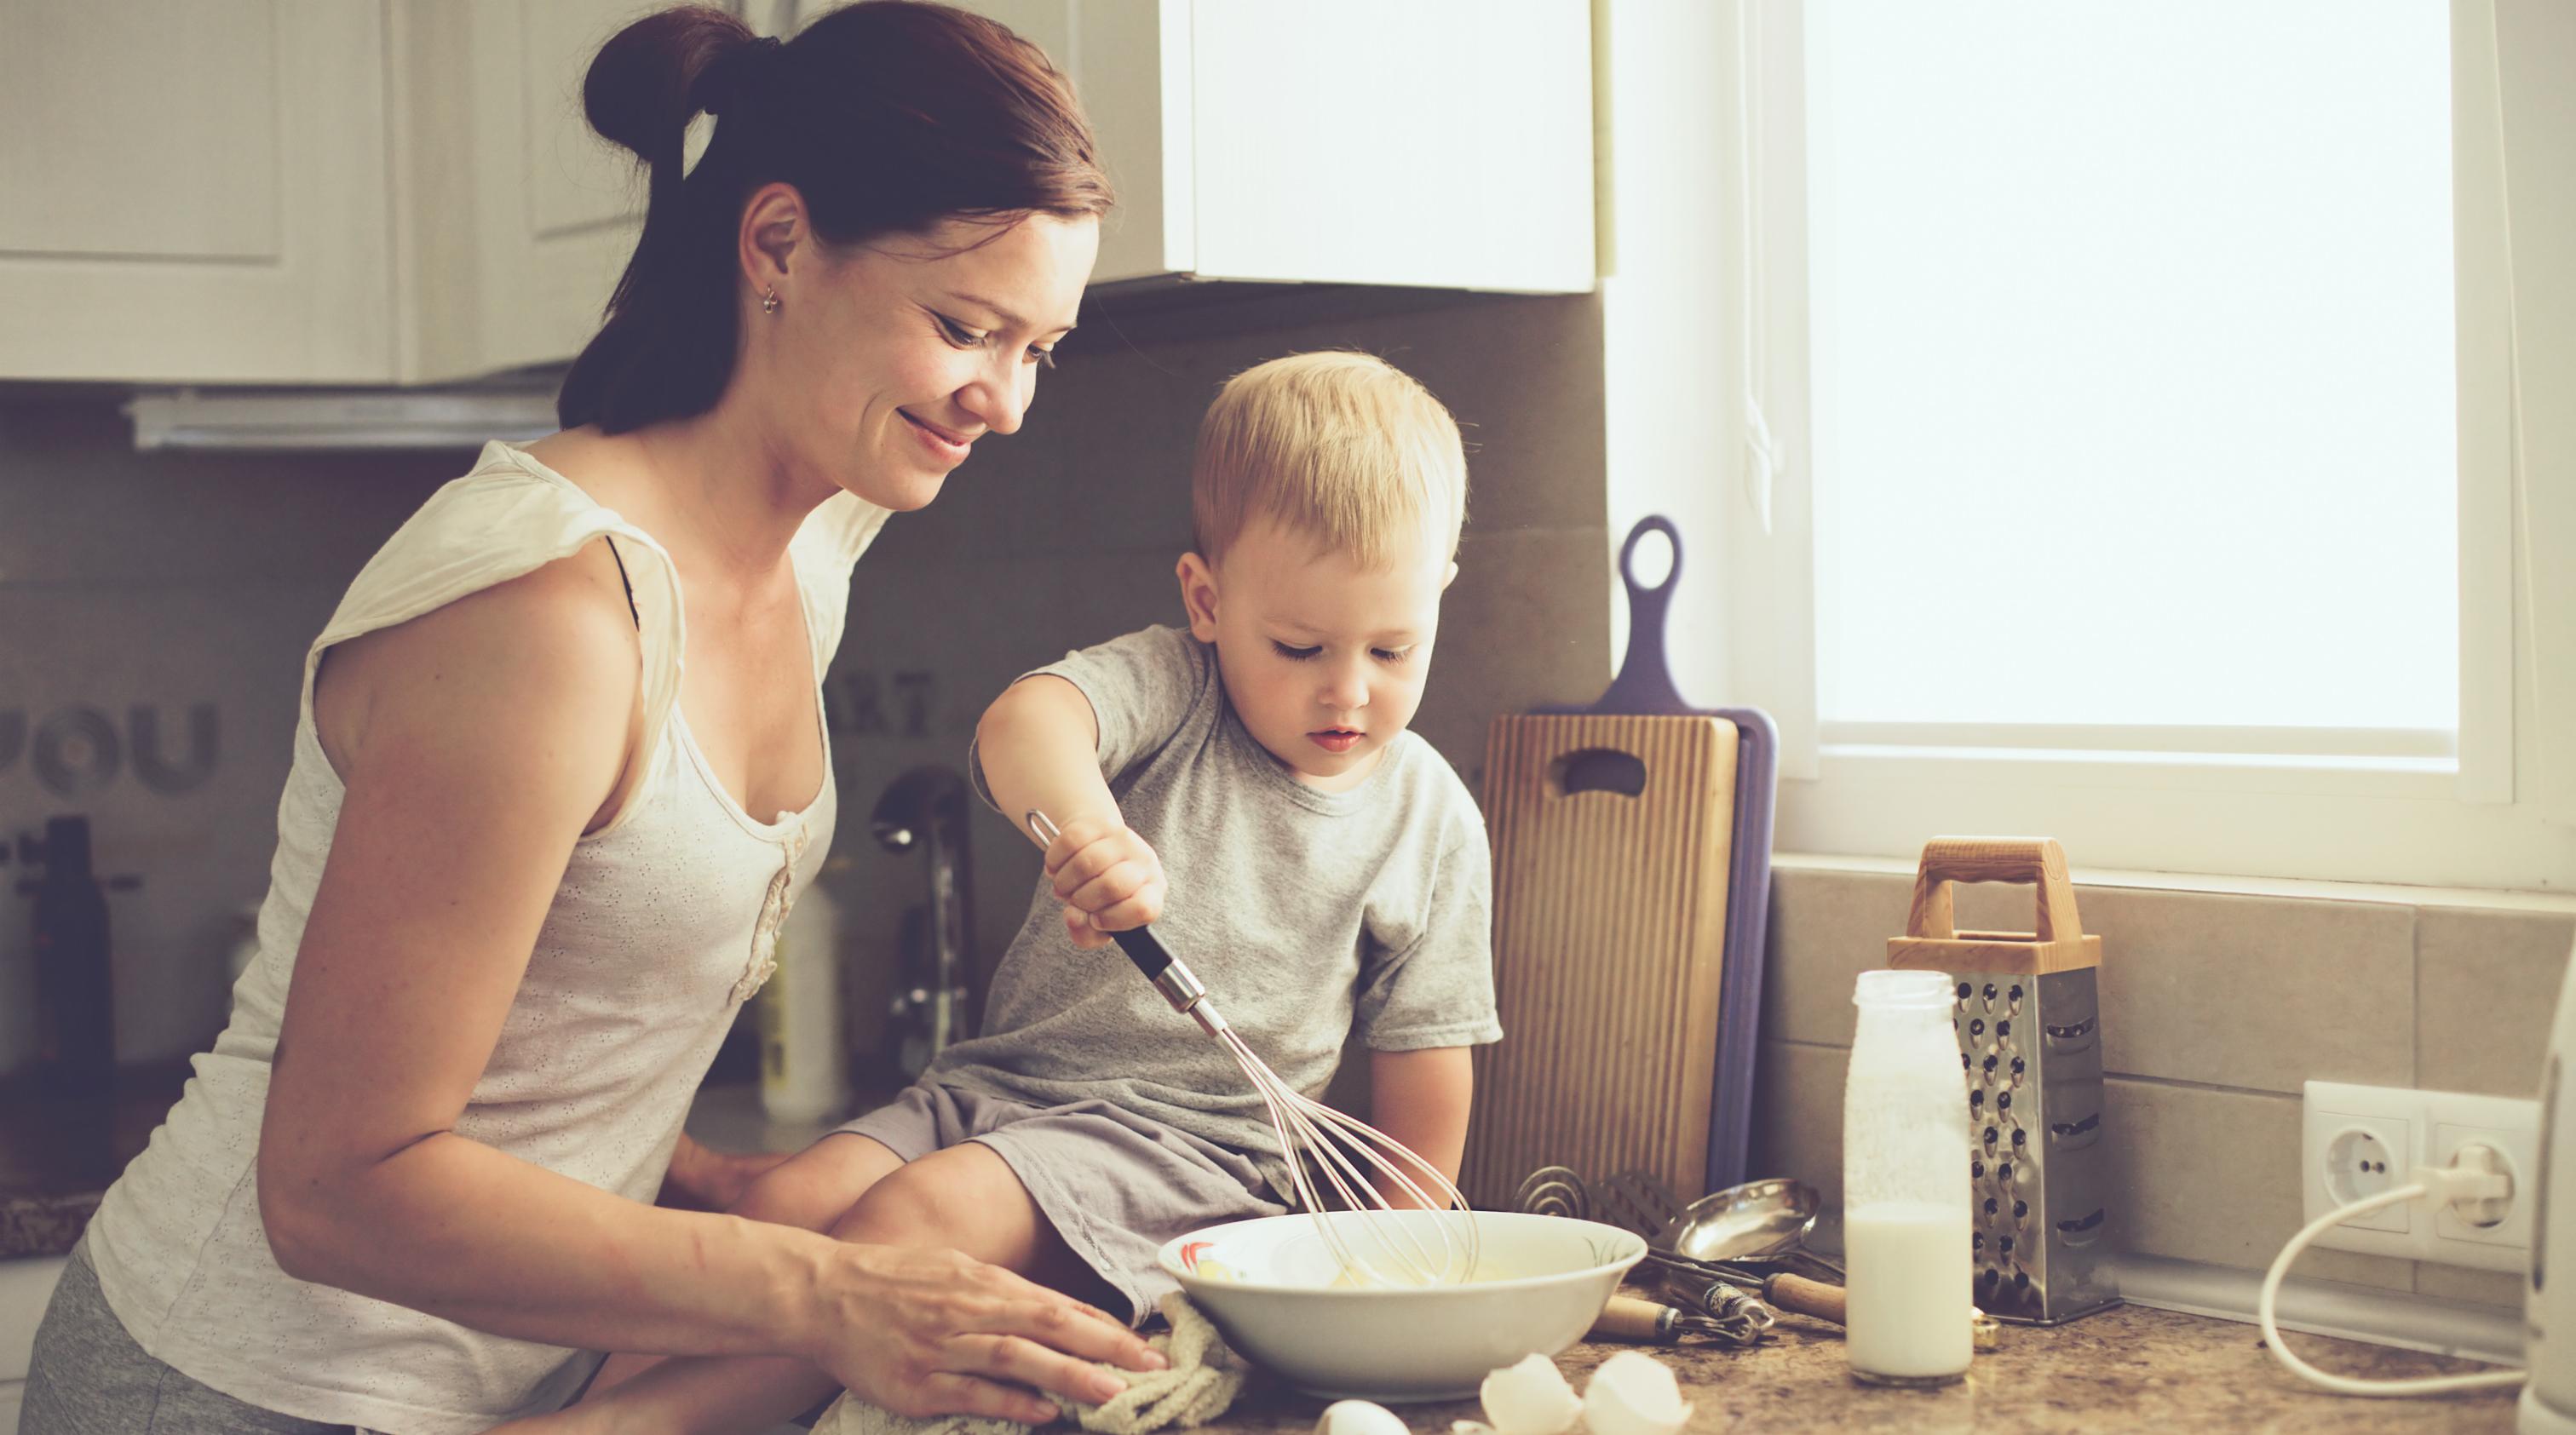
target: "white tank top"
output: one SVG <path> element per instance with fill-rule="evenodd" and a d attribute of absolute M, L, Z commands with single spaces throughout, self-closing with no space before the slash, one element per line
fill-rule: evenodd
<path fill-rule="evenodd" d="M 821 791 L 805 812 L 754 818 L 714 778 L 679 709 L 684 609 L 671 559 L 657 542 L 521 451 L 488 444 L 473 471 L 438 491 L 366 565 L 309 651 L 269 890 L 258 918 L 259 954 L 234 988 L 231 1020 L 146 1148 L 107 1193 L 86 1237 L 107 1300 L 145 1352 L 227 1395 L 289 1415 L 410 1435 L 469 1435 L 509 1417 L 555 1408 L 587 1375 L 596 1357 L 501 1336 L 284 1274 L 273 1261 L 259 1213 L 255 1163 L 271 1061 L 295 959 L 344 791 L 317 739 L 311 699 L 318 662 L 329 646 L 415 617 L 612 536 L 631 584 L 642 646 L 639 754 L 604 826 L 576 844 L 489 1062 L 454 1130 L 544 1168 L 642 1202 L 655 1198 L 693 1094 L 741 1004 L 769 975 L 778 927 L 829 849 L 837 809 L 827 738 Z M 819 678 L 842 635 L 850 570 L 887 515 L 845 493 L 818 507 L 790 546 Z"/>

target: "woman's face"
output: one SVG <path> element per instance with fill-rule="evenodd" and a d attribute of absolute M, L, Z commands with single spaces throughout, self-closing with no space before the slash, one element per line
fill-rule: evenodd
<path fill-rule="evenodd" d="M 746 324 L 777 327 L 760 366 L 769 369 L 776 427 L 794 454 L 794 465 L 885 509 L 909 512 L 933 501 L 946 478 L 987 435 L 1017 431 L 1054 346 L 1071 328 L 1098 249 L 1098 220 L 1037 214 L 995 234 L 990 226 L 950 220 L 924 235 L 887 237 L 790 268 L 775 314 L 751 307 Z"/>

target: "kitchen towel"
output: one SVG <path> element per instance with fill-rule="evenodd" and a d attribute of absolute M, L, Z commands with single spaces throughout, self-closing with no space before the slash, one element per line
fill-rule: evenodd
<path fill-rule="evenodd" d="M 1240 1392 L 1246 1373 L 1211 1324 L 1184 1296 L 1173 1292 L 1159 1306 L 1171 1330 L 1148 1341 L 1170 1361 L 1168 1369 L 1144 1374 L 1101 1366 L 1130 1383 L 1125 1393 L 1102 1405 L 1088 1406 L 1051 1398 L 1085 1430 L 1100 1435 L 1146 1435 L 1154 1431 L 1201 1426 L 1223 1414 Z M 1031 1427 L 983 1416 L 903 1417 L 845 1394 L 828 1408 L 813 1427 L 815 1435 L 1020 1435 Z"/>

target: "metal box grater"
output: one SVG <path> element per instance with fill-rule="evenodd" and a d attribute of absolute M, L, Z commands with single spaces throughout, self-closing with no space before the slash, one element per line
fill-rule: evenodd
<path fill-rule="evenodd" d="M 1954 981 L 1954 1023 L 1967 1077 L 1970 1112 L 1975 1304 L 2001 1320 L 2052 1326 L 2119 1303 L 2111 1265 L 2108 1154 L 2103 1143 L 2103 1069 L 2097 980 L 2102 939 L 2082 932 L 2063 851 L 2053 839 L 1939 838 L 1926 845 L 1919 867 L 1906 934 L 1887 943 L 1890 967 L 1945 972 Z M 2035 933 L 1956 930 L 1951 886 L 1960 881 L 2028 883 L 2038 887 Z"/>

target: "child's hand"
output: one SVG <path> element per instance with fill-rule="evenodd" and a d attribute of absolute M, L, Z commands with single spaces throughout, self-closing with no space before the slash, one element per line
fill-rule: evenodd
<path fill-rule="evenodd" d="M 1063 828 L 1045 853 L 1045 867 L 1055 895 L 1063 902 L 1067 933 L 1078 948 L 1095 948 L 1108 944 L 1112 932 L 1143 926 L 1159 918 L 1165 895 L 1165 878 L 1158 856 L 1138 834 L 1124 825 L 1079 818 Z"/>

